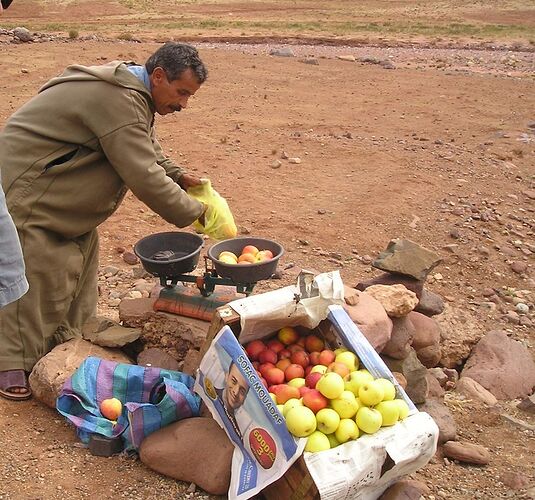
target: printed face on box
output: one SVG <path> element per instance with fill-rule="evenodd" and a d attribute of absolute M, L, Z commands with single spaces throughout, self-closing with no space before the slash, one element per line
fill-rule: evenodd
<path fill-rule="evenodd" d="M 224 403 L 229 409 L 235 410 L 243 404 L 249 389 L 245 378 L 237 367 L 233 362 L 225 379 L 224 399 Z"/>

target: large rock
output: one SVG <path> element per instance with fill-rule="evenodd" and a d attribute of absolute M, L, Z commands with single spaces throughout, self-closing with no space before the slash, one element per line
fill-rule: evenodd
<path fill-rule="evenodd" d="M 153 310 L 154 299 L 131 299 L 122 301 L 119 306 L 119 317 L 125 326 L 136 328 L 141 328 L 140 340 L 146 348 L 159 348 L 164 350 L 174 359 L 179 362 L 183 360 L 190 349 L 194 348 L 199 349 L 205 341 L 209 327 L 209 323 L 196 319 Z"/>
<path fill-rule="evenodd" d="M 423 404 L 418 406 L 419 410 L 428 413 L 435 421 L 439 429 L 438 443 L 441 444 L 451 440 L 455 440 L 457 428 L 454 418 L 448 408 L 438 399 L 430 399 Z"/>
<path fill-rule="evenodd" d="M 376 260 L 372 262 L 372 266 L 381 270 L 410 276 L 418 280 L 424 281 L 431 270 L 442 261 L 437 254 L 409 240 L 403 239 L 393 239 L 389 243 L 385 251 L 380 254 Z"/>
<path fill-rule="evenodd" d="M 360 291 L 356 291 L 358 298 L 357 305 L 352 305 L 344 304 L 344 308 L 353 321 L 358 327 L 370 343 L 379 353 L 390 339 L 393 326 L 391 321 L 381 303 L 369 295 Z M 350 289 L 353 293 L 356 290 Z"/>
<path fill-rule="evenodd" d="M 477 382 L 499 399 L 508 400 L 525 397 L 533 393 L 535 386 L 535 364 L 526 346 L 508 337 L 503 331 L 491 331 L 480 340 L 473 350 L 462 372 L 460 377 L 469 377 Z"/>
<path fill-rule="evenodd" d="M 438 364 L 441 358 L 441 353 L 440 340 L 441 336 L 440 331 L 440 326 L 434 319 L 417 312 L 413 311 L 408 314 L 408 318 L 414 327 L 414 333 L 412 342 L 412 346 L 415 350 L 421 362 L 428 368 L 433 368 Z"/>
<path fill-rule="evenodd" d="M 402 373 L 407 381 L 406 393 L 414 403 L 421 403 L 425 402 L 428 391 L 427 370 L 418 359 L 415 351 L 411 348 L 408 356 L 402 360 L 394 359 L 384 355 L 381 356 L 391 371 Z"/>
<path fill-rule="evenodd" d="M 143 366 L 149 366 L 168 370 L 179 371 L 180 367 L 179 363 L 166 352 L 161 349 L 157 348 L 149 348 L 144 350 L 138 355 L 137 360 L 137 364 Z"/>
<path fill-rule="evenodd" d="M 194 483 L 207 492 L 214 495 L 224 495 L 228 490 L 230 484 L 231 464 L 234 447 L 226 434 L 212 418 L 196 417 L 176 422 L 153 433 L 143 440 L 140 449 L 140 460 L 150 468 L 160 473 L 178 480 Z"/>
<path fill-rule="evenodd" d="M 406 316 L 398 318 L 392 318 L 393 328 L 390 340 L 386 344 L 382 351 L 382 353 L 396 359 L 405 359 L 409 354 L 411 349 L 411 345 L 415 330 L 413 325 Z"/>
<path fill-rule="evenodd" d="M 407 289 L 404 285 L 398 284 L 394 285 L 374 285 L 367 288 L 364 293 L 372 296 L 382 304 L 385 310 L 390 317 L 401 317 L 406 315 L 413 310 L 418 303 L 417 297 L 415 293 Z"/>
<path fill-rule="evenodd" d="M 382 274 L 373 278 L 358 283 L 355 288 L 358 290 L 363 291 L 370 286 L 379 284 L 384 285 L 388 285 L 401 284 L 416 294 L 419 300 L 420 299 L 423 291 L 424 281 L 400 274 L 394 273 L 382 273 Z"/>
<path fill-rule="evenodd" d="M 419 298 L 419 302 L 414 310 L 427 316 L 434 316 L 440 314 L 444 311 L 445 305 L 444 301 L 441 296 L 425 289 L 424 288 L 421 295 Z"/>
<path fill-rule="evenodd" d="M 479 465 L 485 465 L 489 463 L 490 459 L 490 454 L 488 450 L 482 446 L 471 443 L 463 443 L 454 441 L 450 441 L 443 444 L 443 452 L 445 457 L 462 462 Z"/>
<path fill-rule="evenodd" d="M 34 397 L 52 408 L 56 407 L 56 400 L 66 379 L 71 376 L 87 357 L 91 356 L 121 363 L 133 363 L 125 354 L 118 350 L 100 347 L 80 338 L 77 338 L 56 346 L 52 351 L 38 361 L 30 374 L 29 381 Z"/>
<path fill-rule="evenodd" d="M 486 389 L 480 384 L 474 380 L 469 377 L 464 376 L 460 378 L 455 387 L 455 391 L 462 394 L 468 398 L 473 399 L 484 402 L 487 406 L 494 406 L 498 403 L 497 399 L 491 392 Z"/>

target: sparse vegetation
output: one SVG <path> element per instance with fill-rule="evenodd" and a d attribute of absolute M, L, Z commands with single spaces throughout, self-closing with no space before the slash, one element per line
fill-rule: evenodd
<path fill-rule="evenodd" d="M 70 29 L 72 30 L 69 30 L 68 35 L 70 39 L 75 39 L 79 37 L 79 33 L 78 30 L 74 29 Z"/>

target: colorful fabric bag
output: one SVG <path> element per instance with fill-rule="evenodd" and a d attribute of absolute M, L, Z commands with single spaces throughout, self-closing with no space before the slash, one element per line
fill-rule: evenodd
<path fill-rule="evenodd" d="M 200 399 L 193 391 L 194 380 L 191 376 L 175 371 L 118 363 L 89 356 L 65 383 L 56 402 L 57 410 L 63 415 L 76 427 L 78 435 L 84 443 L 88 443 L 90 435 L 94 433 L 111 438 L 122 436 L 127 450 L 138 449 L 143 439 L 153 432 L 175 421 L 199 415 Z M 102 416 L 99 408 L 102 401 L 110 398 L 118 398 L 123 404 L 123 412 L 115 423 Z"/>

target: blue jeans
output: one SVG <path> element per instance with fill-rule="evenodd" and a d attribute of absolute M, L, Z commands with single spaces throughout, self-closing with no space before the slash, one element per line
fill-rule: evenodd
<path fill-rule="evenodd" d="M 28 291 L 29 286 L 25 276 L 25 269 L 22 251 L 17 232 L 6 205 L 5 194 L 0 186 L 0 308 L 12 302 L 17 300 Z"/>

